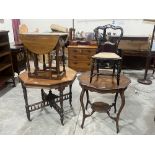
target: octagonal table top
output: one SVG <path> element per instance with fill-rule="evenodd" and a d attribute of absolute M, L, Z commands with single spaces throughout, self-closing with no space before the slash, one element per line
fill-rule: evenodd
<path fill-rule="evenodd" d="M 48 79 L 34 78 L 28 77 L 28 73 L 27 72 L 23 72 L 23 73 L 19 75 L 19 78 L 23 84 L 27 87 L 45 88 L 54 88 L 61 85 L 67 85 L 71 83 L 75 80 L 77 72 L 76 74 L 76 71 L 73 70 L 67 67 L 66 68 L 66 75 L 60 80 L 52 80 Z"/>

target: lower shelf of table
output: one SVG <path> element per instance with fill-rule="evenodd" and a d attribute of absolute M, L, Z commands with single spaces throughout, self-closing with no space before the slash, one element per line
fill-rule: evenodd
<path fill-rule="evenodd" d="M 106 112 L 110 110 L 111 106 L 109 104 L 102 102 L 94 102 L 91 106 L 92 110 L 98 112 Z"/>

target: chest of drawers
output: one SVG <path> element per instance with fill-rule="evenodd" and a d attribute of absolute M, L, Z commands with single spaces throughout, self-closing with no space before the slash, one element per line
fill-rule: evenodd
<path fill-rule="evenodd" d="M 80 72 L 89 71 L 91 66 L 91 58 L 96 52 L 96 48 L 98 47 L 94 46 L 88 46 L 82 45 L 80 46 L 68 46 L 68 66 L 73 69 Z"/>

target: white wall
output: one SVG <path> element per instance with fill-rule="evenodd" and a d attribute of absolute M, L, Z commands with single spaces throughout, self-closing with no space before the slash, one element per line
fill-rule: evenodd
<path fill-rule="evenodd" d="M 9 32 L 9 39 L 10 43 L 14 42 L 13 32 L 12 25 L 12 20 L 10 19 L 4 19 L 4 23 L 2 25 L 0 22 L 0 30 L 8 30 Z"/>
<path fill-rule="evenodd" d="M 130 19 L 126 19 L 118 20 L 120 19 L 115 20 L 109 19 L 110 20 L 97 19 L 93 20 L 89 19 L 86 20 L 86 19 L 79 20 L 81 19 L 76 19 L 75 22 L 75 29 L 78 31 L 91 32 L 98 26 L 102 26 L 108 24 L 110 24 L 115 23 L 113 24 L 118 25 L 122 27 L 124 31 L 124 35 L 144 35 L 148 36 L 148 35 L 152 34 L 153 29 L 153 25 L 144 23 L 143 20 L 137 19 L 139 20 L 133 19 L 135 20 Z"/>
<path fill-rule="evenodd" d="M 144 23 L 142 20 L 130 20 L 126 19 L 122 20 L 116 20 L 108 19 L 110 20 L 96 19 L 75 19 L 75 27 L 76 31 L 92 32 L 94 28 L 100 25 L 111 24 L 115 21 L 115 25 L 119 25 L 123 27 L 124 31 L 124 35 L 147 35 L 147 36 L 151 34 L 153 29 L 153 25 Z M 58 24 L 69 28 L 72 27 L 72 19 L 21 19 L 21 23 L 24 24 L 26 24 L 28 27 L 30 32 L 36 31 L 34 30 L 37 28 L 39 28 L 40 32 L 49 32 L 50 30 L 50 25 L 53 24 Z M 2 25 L 0 22 L 0 30 L 9 30 L 9 38 L 10 42 L 14 42 L 12 26 L 12 22 L 11 19 L 4 19 L 4 23 Z"/>
<path fill-rule="evenodd" d="M 153 26 L 154 25 L 144 23 L 143 20 L 139 19 L 120 19 L 122 20 L 116 19 L 117 20 L 109 19 L 76 19 L 74 20 L 76 32 L 78 31 L 81 32 L 81 31 L 88 32 L 93 32 L 94 28 L 98 26 L 102 26 L 102 25 L 115 23 L 115 25 L 119 25 L 123 27 L 124 31 L 124 35 L 144 35 L 148 36 L 148 35 L 152 34 Z M 50 30 L 50 25 L 53 24 L 58 24 L 69 28 L 72 27 L 72 19 L 21 19 L 21 23 L 26 24 L 28 27 L 30 32 L 31 32 L 35 31 L 36 28 L 39 28 L 40 32 L 49 32 Z"/>

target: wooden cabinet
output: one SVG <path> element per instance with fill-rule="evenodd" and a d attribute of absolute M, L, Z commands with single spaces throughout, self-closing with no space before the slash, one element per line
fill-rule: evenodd
<path fill-rule="evenodd" d="M 0 31 L 0 87 L 2 87 L 5 83 L 7 81 L 10 79 L 12 79 L 12 81 L 15 87 L 14 70 L 13 72 L 12 60 L 9 41 L 8 35 L 8 31 Z"/>
<path fill-rule="evenodd" d="M 131 69 L 144 69 L 145 67 L 146 62 L 146 58 L 149 52 L 149 37 L 145 36 L 123 36 L 122 40 L 120 41 L 119 48 L 122 49 L 123 53 L 123 63 L 122 67 L 124 68 Z"/>
<path fill-rule="evenodd" d="M 119 44 L 119 48 L 122 49 L 125 56 L 134 56 L 143 57 L 147 56 L 149 47 L 149 38 L 146 36 L 124 36 L 121 40 Z"/>
<path fill-rule="evenodd" d="M 90 70 L 91 62 L 91 56 L 93 56 L 96 52 L 96 46 L 86 46 L 82 45 L 84 46 L 68 46 L 68 66 L 73 69 L 80 72 L 88 71 Z"/>
<path fill-rule="evenodd" d="M 18 76 L 19 74 L 22 70 L 26 69 L 26 60 L 25 51 L 23 45 L 17 45 L 11 44 L 10 46 L 12 57 L 13 66 L 14 72 L 18 73 Z"/>

